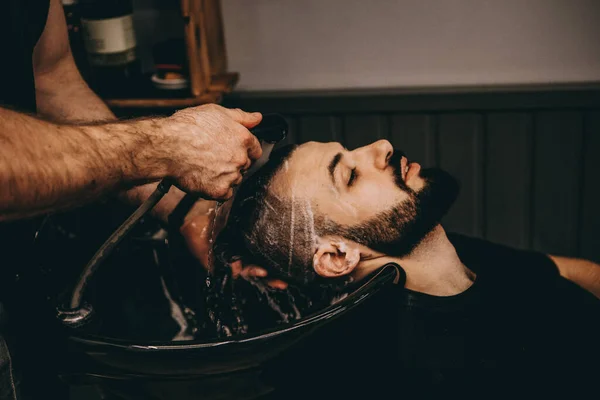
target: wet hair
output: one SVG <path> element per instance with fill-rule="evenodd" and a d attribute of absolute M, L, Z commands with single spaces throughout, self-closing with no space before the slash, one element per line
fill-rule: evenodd
<path fill-rule="evenodd" d="M 278 197 L 269 190 L 273 179 L 283 167 L 298 145 L 288 145 L 273 151 L 268 162 L 239 187 L 230 210 L 226 226 L 217 237 L 213 248 L 214 264 L 206 294 L 206 308 L 208 312 L 207 329 L 212 330 L 220 337 L 243 334 L 296 320 L 335 301 L 344 289 L 349 289 L 348 278 L 325 279 L 318 276 L 312 266 L 314 235 L 312 231 L 314 223 L 305 208 L 297 207 L 292 196 Z M 228 264 L 241 258 L 245 265 L 255 264 L 267 269 L 270 278 L 281 278 L 289 284 L 287 290 L 275 290 L 259 280 L 232 279 Z"/>
<path fill-rule="evenodd" d="M 314 281 L 317 276 L 312 266 L 315 236 L 315 222 L 308 201 L 294 198 L 293 193 L 289 196 L 278 196 L 269 189 L 274 178 L 284 167 L 286 162 L 296 150 L 297 145 L 287 145 L 273 151 L 268 162 L 242 184 L 237 192 L 229 214 L 227 226 L 217 238 L 214 250 L 216 261 L 225 264 L 238 259 L 243 259 L 245 263 L 257 264 L 268 270 L 270 276 L 278 276 L 285 280 L 306 283 Z"/>
<path fill-rule="evenodd" d="M 440 220 L 456 197 L 457 190 L 453 179 L 443 171 L 425 170 L 421 174 L 430 185 L 417 193 L 406 187 L 399 171 L 395 171 L 397 185 L 410 195 L 410 200 L 391 209 L 382 212 L 372 219 L 352 226 L 341 225 L 313 210 L 309 199 L 296 196 L 293 191 L 280 196 L 272 188 L 273 180 L 288 167 L 286 163 L 297 149 L 297 145 L 289 145 L 273 151 L 269 161 L 239 187 L 230 209 L 227 224 L 216 239 L 213 249 L 214 259 L 213 272 L 208 286 L 207 305 L 210 319 L 219 335 L 238 334 L 297 319 L 329 304 L 356 285 L 349 276 L 334 278 L 322 278 L 313 269 L 313 257 L 316 246 L 316 238 L 331 235 L 340 236 L 365 245 L 383 253 L 398 256 L 408 254 Z M 270 288 L 259 280 L 232 279 L 228 264 L 241 258 L 245 265 L 255 264 L 267 269 L 270 278 L 280 278 L 290 284 L 287 290 L 279 291 Z M 391 165 L 399 165 L 402 153 L 398 152 Z"/>

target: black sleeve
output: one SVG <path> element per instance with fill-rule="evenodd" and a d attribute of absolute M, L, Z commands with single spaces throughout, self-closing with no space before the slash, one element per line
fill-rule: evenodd
<path fill-rule="evenodd" d="M 459 256 L 464 263 L 475 272 L 498 273 L 503 275 L 510 274 L 515 277 L 526 281 L 533 278 L 538 279 L 554 279 L 560 275 L 557 267 L 553 261 L 545 254 L 538 251 L 519 249 L 505 245 L 492 242 L 486 240 L 453 233 L 449 233 L 448 236 L 450 240 L 455 247 Z"/>
<path fill-rule="evenodd" d="M 517 249 L 483 240 L 454 234 L 449 236 L 463 262 L 481 276 L 485 276 L 495 283 L 491 287 L 505 284 L 511 291 L 505 294 L 521 300 L 522 306 L 527 308 L 537 319 L 544 322 L 544 328 L 539 327 L 540 331 L 546 330 L 553 333 L 549 337 L 557 338 L 560 343 L 550 346 L 565 363 L 578 364 L 583 358 L 595 363 L 600 359 L 600 300 L 586 290 L 561 276 L 555 263 L 545 254 L 537 251 Z"/>

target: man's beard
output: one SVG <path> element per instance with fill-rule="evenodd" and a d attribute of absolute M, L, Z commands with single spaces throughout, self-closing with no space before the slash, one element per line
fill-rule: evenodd
<path fill-rule="evenodd" d="M 401 174 L 401 159 L 404 154 L 399 151 L 394 151 L 389 164 L 393 167 L 396 185 L 410 197 L 388 210 L 380 213 L 368 221 L 352 226 L 344 226 L 333 224 L 326 227 L 327 233 L 334 233 L 364 245 L 378 252 L 395 257 L 402 257 L 410 254 L 440 222 L 458 196 L 459 188 L 458 182 L 448 173 L 438 168 L 421 169 L 420 175 L 425 181 L 424 187 L 417 192 L 406 185 Z"/>

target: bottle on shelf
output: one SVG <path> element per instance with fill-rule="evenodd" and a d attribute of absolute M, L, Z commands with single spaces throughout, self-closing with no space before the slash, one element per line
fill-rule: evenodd
<path fill-rule="evenodd" d="M 79 0 L 82 31 L 89 65 L 89 84 L 100 96 L 119 98 L 135 96 L 136 88 L 140 83 L 142 74 L 133 22 L 133 9 L 131 0 Z"/>
<path fill-rule="evenodd" d="M 80 72 L 84 79 L 88 80 L 88 70 L 89 68 L 87 60 L 87 56 L 83 40 L 78 0 L 62 0 L 63 7 L 67 26 L 70 45 L 75 62 Z"/>

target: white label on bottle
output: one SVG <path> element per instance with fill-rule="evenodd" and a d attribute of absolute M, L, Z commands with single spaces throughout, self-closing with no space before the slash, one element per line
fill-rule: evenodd
<path fill-rule="evenodd" d="M 125 16 L 101 20 L 93 20 L 81 19 L 84 34 L 84 38 L 86 50 L 90 53 L 100 54 L 124 52 L 135 47 L 136 43 L 131 14 Z"/>

